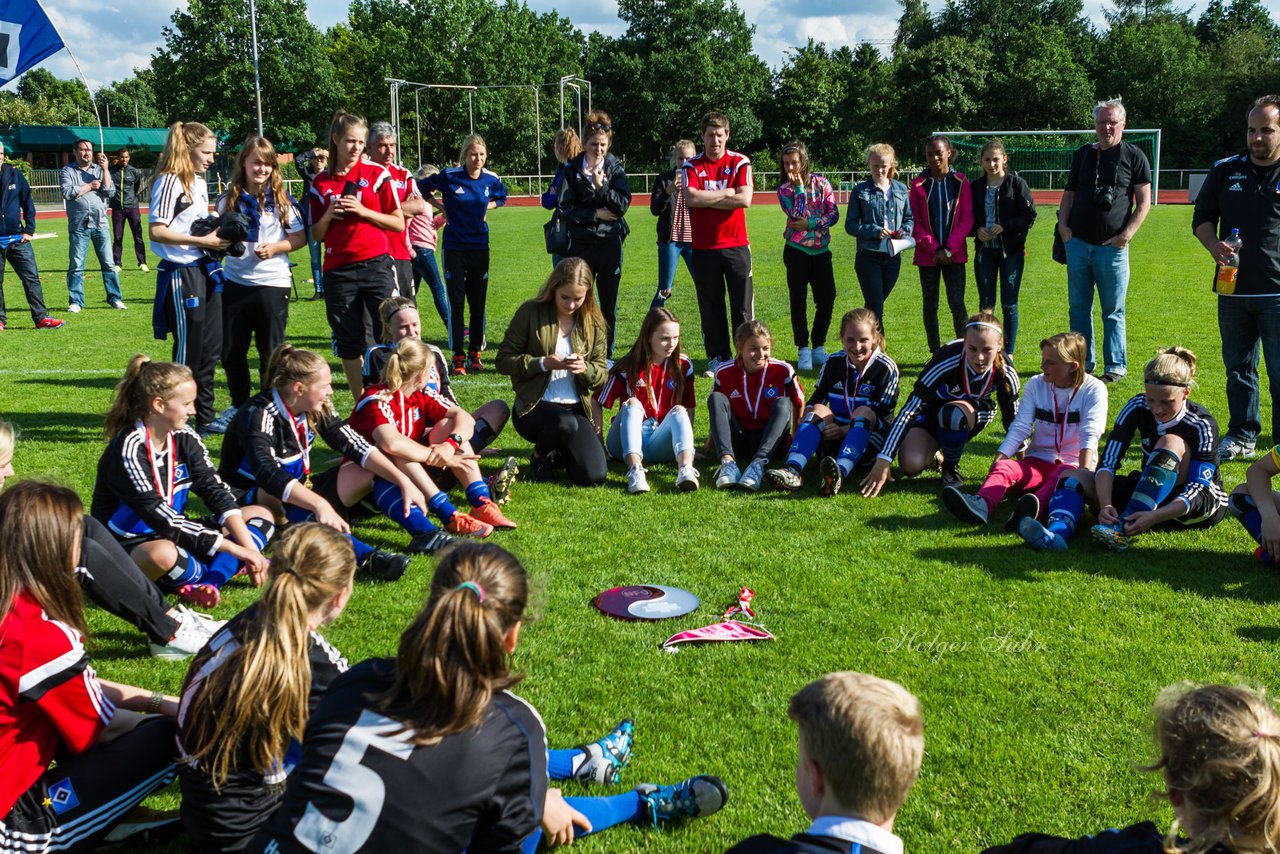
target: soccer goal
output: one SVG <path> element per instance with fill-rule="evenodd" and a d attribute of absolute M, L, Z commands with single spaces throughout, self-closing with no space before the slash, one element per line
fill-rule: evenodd
<path fill-rule="evenodd" d="M 1074 152 L 1082 145 L 1096 140 L 1095 130 L 985 131 L 936 131 L 949 137 L 957 151 L 951 166 L 957 170 L 976 177 L 982 174 L 979 156 L 982 146 L 993 137 L 1000 137 L 1009 155 L 1009 169 L 1016 172 L 1028 182 L 1032 189 L 1061 190 L 1065 185 Z M 1139 147 L 1151 163 L 1153 174 L 1152 203 L 1158 203 L 1160 181 L 1161 129 L 1125 129 L 1123 139 Z"/>

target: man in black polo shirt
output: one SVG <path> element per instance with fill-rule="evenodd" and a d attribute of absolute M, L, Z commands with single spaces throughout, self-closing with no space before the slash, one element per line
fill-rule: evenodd
<path fill-rule="evenodd" d="M 1243 243 L 1239 253 L 1239 268 L 1233 294 L 1218 294 L 1218 315 L 1226 377 L 1229 423 L 1218 453 L 1224 461 L 1252 456 L 1261 427 L 1258 363 L 1260 345 L 1265 356 L 1272 401 L 1271 412 L 1272 442 L 1280 442 L 1280 413 L 1275 395 L 1280 388 L 1280 95 L 1266 95 L 1255 100 L 1248 113 L 1247 151 L 1217 162 L 1209 173 L 1195 203 L 1193 232 L 1218 264 L 1223 264 L 1233 253 L 1224 240 L 1236 228 Z"/>

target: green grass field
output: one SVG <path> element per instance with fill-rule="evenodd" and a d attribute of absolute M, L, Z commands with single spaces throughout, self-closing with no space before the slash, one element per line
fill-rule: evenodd
<path fill-rule="evenodd" d="M 1183 679 L 1277 683 L 1280 579 L 1251 561 L 1253 543 L 1234 520 L 1209 531 L 1150 533 L 1119 558 L 1081 536 L 1064 555 L 1034 554 L 996 524 L 986 533 L 962 526 L 940 509 L 937 473 L 890 485 L 881 499 L 818 497 L 815 474 L 800 495 L 674 492 L 674 467 L 653 466 L 650 496 L 625 495 L 623 471 L 617 466 L 601 490 L 518 483 L 507 511 L 521 529 L 494 537 L 522 559 L 535 579 L 536 607 L 514 661 L 527 677 L 518 691 L 542 712 L 553 747 L 594 739 L 626 715 L 637 720 L 636 753 L 623 782 L 672 781 L 700 771 L 724 776 L 732 796 L 722 814 L 672 830 L 621 828 L 578 845 L 592 851 L 713 852 L 760 830 L 788 834 L 808 825 L 792 786 L 796 735 L 784 712 L 791 693 L 826 671 L 855 668 L 899 681 L 922 698 L 927 718 L 923 773 L 896 826 L 912 852 L 972 851 L 1030 829 L 1076 835 L 1152 817 L 1166 826 L 1173 813 L 1148 799 L 1157 781 L 1135 767 L 1149 758 L 1147 709 L 1159 688 Z M 85 283 L 91 306 L 80 316 L 65 315 L 65 237 L 36 243 L 48 304 L 70 323 L 62 332 L 32 332 L 18 281 L 8 276 L 9 329 L 0 335 L 0 412 L 23 429 L 15 463 L 21 476 L 52 476 L 90 495 L 109 395 L 131 352 L 167 358 L 170 345 L 151 339 L 149 318 L 153 277 L 130 270 L 123 276 L 128 312 L 108 311 L 96 272 Z M 1201 356 L 1200 400 L 1225 422 L 1224 380 L 1208 260 L 1189 231 L 1190 207 L 1156 208 L 1134 245 L 1128 306 L 1130 377 L 1112 389 L 1111 416 L 1140 388 L 1141 367 L 1157 347 L 1181 343 Z M 431 565 L 417 558 L 409 574 L 395 585 L 360 580 L 349 611 L 325 633 L 352 661 L 394 653 L 399 630 L 421 604 Z M 496 343 L 517 303 L 534 294 L 551 266 L 543 251 L 540 209 L 507 208 L 490 215 L 493 238 L 489 338 Z M 1019 359 L 1025 379 L 1038 367 L 1038 339 L 1067 328 L 1065 270 L 1049 261 L 1051 209 L 1041 209 L 1022 290 Z M 781 259 L 783 216 L 775 206 L 751 209 L 757 312 L 776 331 L 776 356 L 794 360 Z M 186 666 L 150 660 L 142 634 L 93 609 L 94 662 L 105 677 L 176 692 Z M 604 587 L 644 582 L 685 586 L 705 603 L 691 617 L 649 625 L 615 622 L 596 613 L 589 600 Z M 760 617 L 777 642 L 687 648 L 673 656 L 658 649 L 669 634 L 713 621 L 744 584 L 755 589 Z M 637 209 L 626 253 L 619 326 L 621 347 L 632 340 L 657 281 L 652 219 Z M 889 348 L 909 383 L 926 360 L 917 275 L 906 267 L 886 310 Z M 321 303 L 304 299 L 292 307 L 292 340 L 325 352 L 328 336 Z M 853 242 L 839 225 L 834 247 L 840 292 L 836 315 L 862 303 L 853 273 Z M 998 424 L 970 445 L 961 469 L 975 489 L 1002 437 Z M 511 395 L 505 378 L 489 372 L 456 382 L 464 405 Z M 684 319 L 687 343 L 699 340 L 693 286 L 682 268 L 671 307 Z M 231 584 L 217 615 L 226 618 L 252 601 L 256 593 L 241 580 Z M 376 544 L 394 549 L 405 537 L 388 522 L 369 522 L 363 531 Z M 495 445 L 526 460 L 529 447 L 508 428 Z M 438 343 L 444 333 L 426 301 L 423 334 Z M 1224 468 L 1228 489 L 1243 480 L 1245 465 Z M 706 437 L 705 412 L 699 409 L 695 430 Z M 176 805 L 176 794 L 164 793 L 157 805 Z M 218 407 L 228 401 L 220 378 Z"/>

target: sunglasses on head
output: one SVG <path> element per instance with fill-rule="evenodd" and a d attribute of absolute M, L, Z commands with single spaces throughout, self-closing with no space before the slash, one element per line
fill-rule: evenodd
<path fill-rule="evenodd" d="M 592 122 L 587 125 L 588 130 L 595 130 L 609 132 L 612 130 L 611 124 L 600 122 Z"/>

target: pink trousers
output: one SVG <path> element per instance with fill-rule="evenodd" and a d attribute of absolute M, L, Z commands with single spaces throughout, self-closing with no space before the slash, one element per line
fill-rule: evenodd
<path fill-rule="evenodd" d="M 1009 490 L 1015 489 L 1020 493 L 1033 493 L 1037 495 L 1042 509 L 1046 508 L 1060 476 L 1076 466 L 1029 457 L 1022 460 L 1005 459 L 995 463 L 977 494 L 987 503 L 989 510 L 993 510 Z"/>

